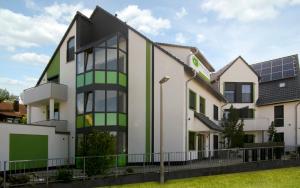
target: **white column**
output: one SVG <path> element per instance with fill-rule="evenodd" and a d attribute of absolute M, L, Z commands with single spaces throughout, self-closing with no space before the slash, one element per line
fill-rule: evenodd
<path fill-rule="evenodd" d="M 49 104 L 49 116 L 50 114 L 49 119 L 52 120 L 54 119 L 54 99 L 50 99 Z"/>
<path fill-rule="evenodd" d="M 31 124 L 31 106 L 29 105 L 27 105 L 27 124 Z"/>

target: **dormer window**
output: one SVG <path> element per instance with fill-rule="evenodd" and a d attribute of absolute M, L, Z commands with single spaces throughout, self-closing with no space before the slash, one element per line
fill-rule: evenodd
<path fill-rule="evenodd" d="M 72 37 L 68 40 L 67 45 L 67 62 L 72 61 L 74 60 L 75 54 L 75 39 L 76 38 Z"/>

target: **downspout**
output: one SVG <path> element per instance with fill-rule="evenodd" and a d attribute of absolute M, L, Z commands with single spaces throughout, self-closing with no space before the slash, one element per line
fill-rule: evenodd
<path fill-rule="evenodd" d="M 297 146 L 298 134 L 298 106 L 300 105 L 300 101 L 296 104 L 295 109 L 295 146 Z"/>
<path fill-rule="evenodd" d="M 186 99 L 185 103 L 186 101 L 185 106 L 186 104 L 185 113 L 185 147 L 186 159 L 184 160 L 187 160 L 187 154 L 188 150 L 187 139 L 188 135 L 187 131 L 188 127 L 187 129 L 188 119 L 188 83 L 194 79 L 197 75 L 196 71 L 194 69 L 194 73 L 193 77 L 189 78 L 191 79 L 186 80 L 185 85 L 186 95 Z"/>

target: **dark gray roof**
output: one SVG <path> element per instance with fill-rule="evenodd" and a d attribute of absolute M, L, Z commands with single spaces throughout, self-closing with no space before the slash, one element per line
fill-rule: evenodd
<path fill-rule="evenodd" d="M 292 101 L 300 100 L 300 83 L 299 64 L 298 57 L 296 54 L 296 70 L 297 74 L 295 77 L 278 80 L 274 80 L 269 82 L 263 82 L 259 83 L 259 97 L 257 101 L 257 105 L 264 105 L 273 104 Z M 279 87 L 280 82 L 281 83 L 285 83 L 285 87 Z"/>
<path fill-rule="evenodd" d="M 206 116 L 204 114 L 200 113 L 194 112 L 194 116 L 198 119 L 208 127 L 213 130 L 222 132 L 224 129 L 223 127 L 219 126 L 216 124 Z"/>

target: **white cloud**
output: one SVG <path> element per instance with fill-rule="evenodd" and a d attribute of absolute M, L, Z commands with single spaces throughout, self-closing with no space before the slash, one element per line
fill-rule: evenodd
<path fill-rule="evenodd" d="M 183 44 L 187 42 L 187 38 L 184 34 L 183 36 L 183 33 L 177 33 L 175 37 L 175 41 L 181 44 Z"/>
<path fill-rule="evenodd" d="M 165 29 L 169 29 L 171 26 L 170 21 L 167 19 L 161 18 L 157 18 L 153 16 L 151 11 L 147 9 L 141 9 L 136 5 L 130 5 L 123 9 L 124 10 L 118 11 L 116 12 L 118 16 L 121 20 L 126 21 L 128 24 L 141 32 L 148 34 L 156 35 L 160 34 L 161 30 Z"/>
<path fill-rule="evenodd" d="M 198 35 L 197 33 L 196 39 L 197 37 L 197 42 L 200 43 L 204 41 L 205 41 L 206 38 L 205 37 L 203 34 L 199 33 Z"/>
<path fill-rule="evenodd" d="M 16 95 L 20 95 L 20 94 L 23 90 L 34 86 L 36 83 L 38 79 L 34 77 L 28 76 L 24 76 L 23 79 L 20 80 L 12 78 L 4 77 L 0 77 L 0 88 L 4 88 L 8 90 L 9 92 L 14 94 Z"/>
<path fill-rule="evenodd" d="M 183 7 L 182 6 L 179 12 L 176 12 L 176 14 L 177 18 L 181 19 L 182 18 L 188 14 L 185 8 Z"/>
<path fill-rule="evenodd" d="M 27 16 L 7 9 L 0 8 L 0 23 L 1 27 L 0 32 L 0 47 L 4 48 L 8 50 L 12 50 L 16 48 L 26 48 L 35 47 L 46 44 L 51 43 L 56 43 L 59 41 L 66 30 L 69 23 L 76 12 L 76 10 L 81 10 L 85 13 L 91 12 L 91 10 L 84 8 L 82 4 L 73 5 L 61 4 L 54 3 L 54 4 L 43 9 L 39 11 L 39 14 L 31 16 Z"/>
<path fill-rule="evenodd" d="M 280 13 L 280 9 L 285 8 L 283 7 L 290 6 L 300 4 L 300 0 L 206 0 L 201 4 L 202 9 L 209 11 L 213 11 L 217 13 L 220 19 L 236 19 L 240 21 L 246 21 L 244 22 L 259 20 L 263 20 L 275 18 Z"/>
<path fill-rule="evenodd" d="M 20 53 L 16 54 L 11 57 L 12 59 L 13 60 L 18 62 L 25 63 L 33 65 L 46 65 L 50 58 L 48 55 L 41 54 L 37 54 L 32 52 L 27 52 L 25 53 Z"/>

